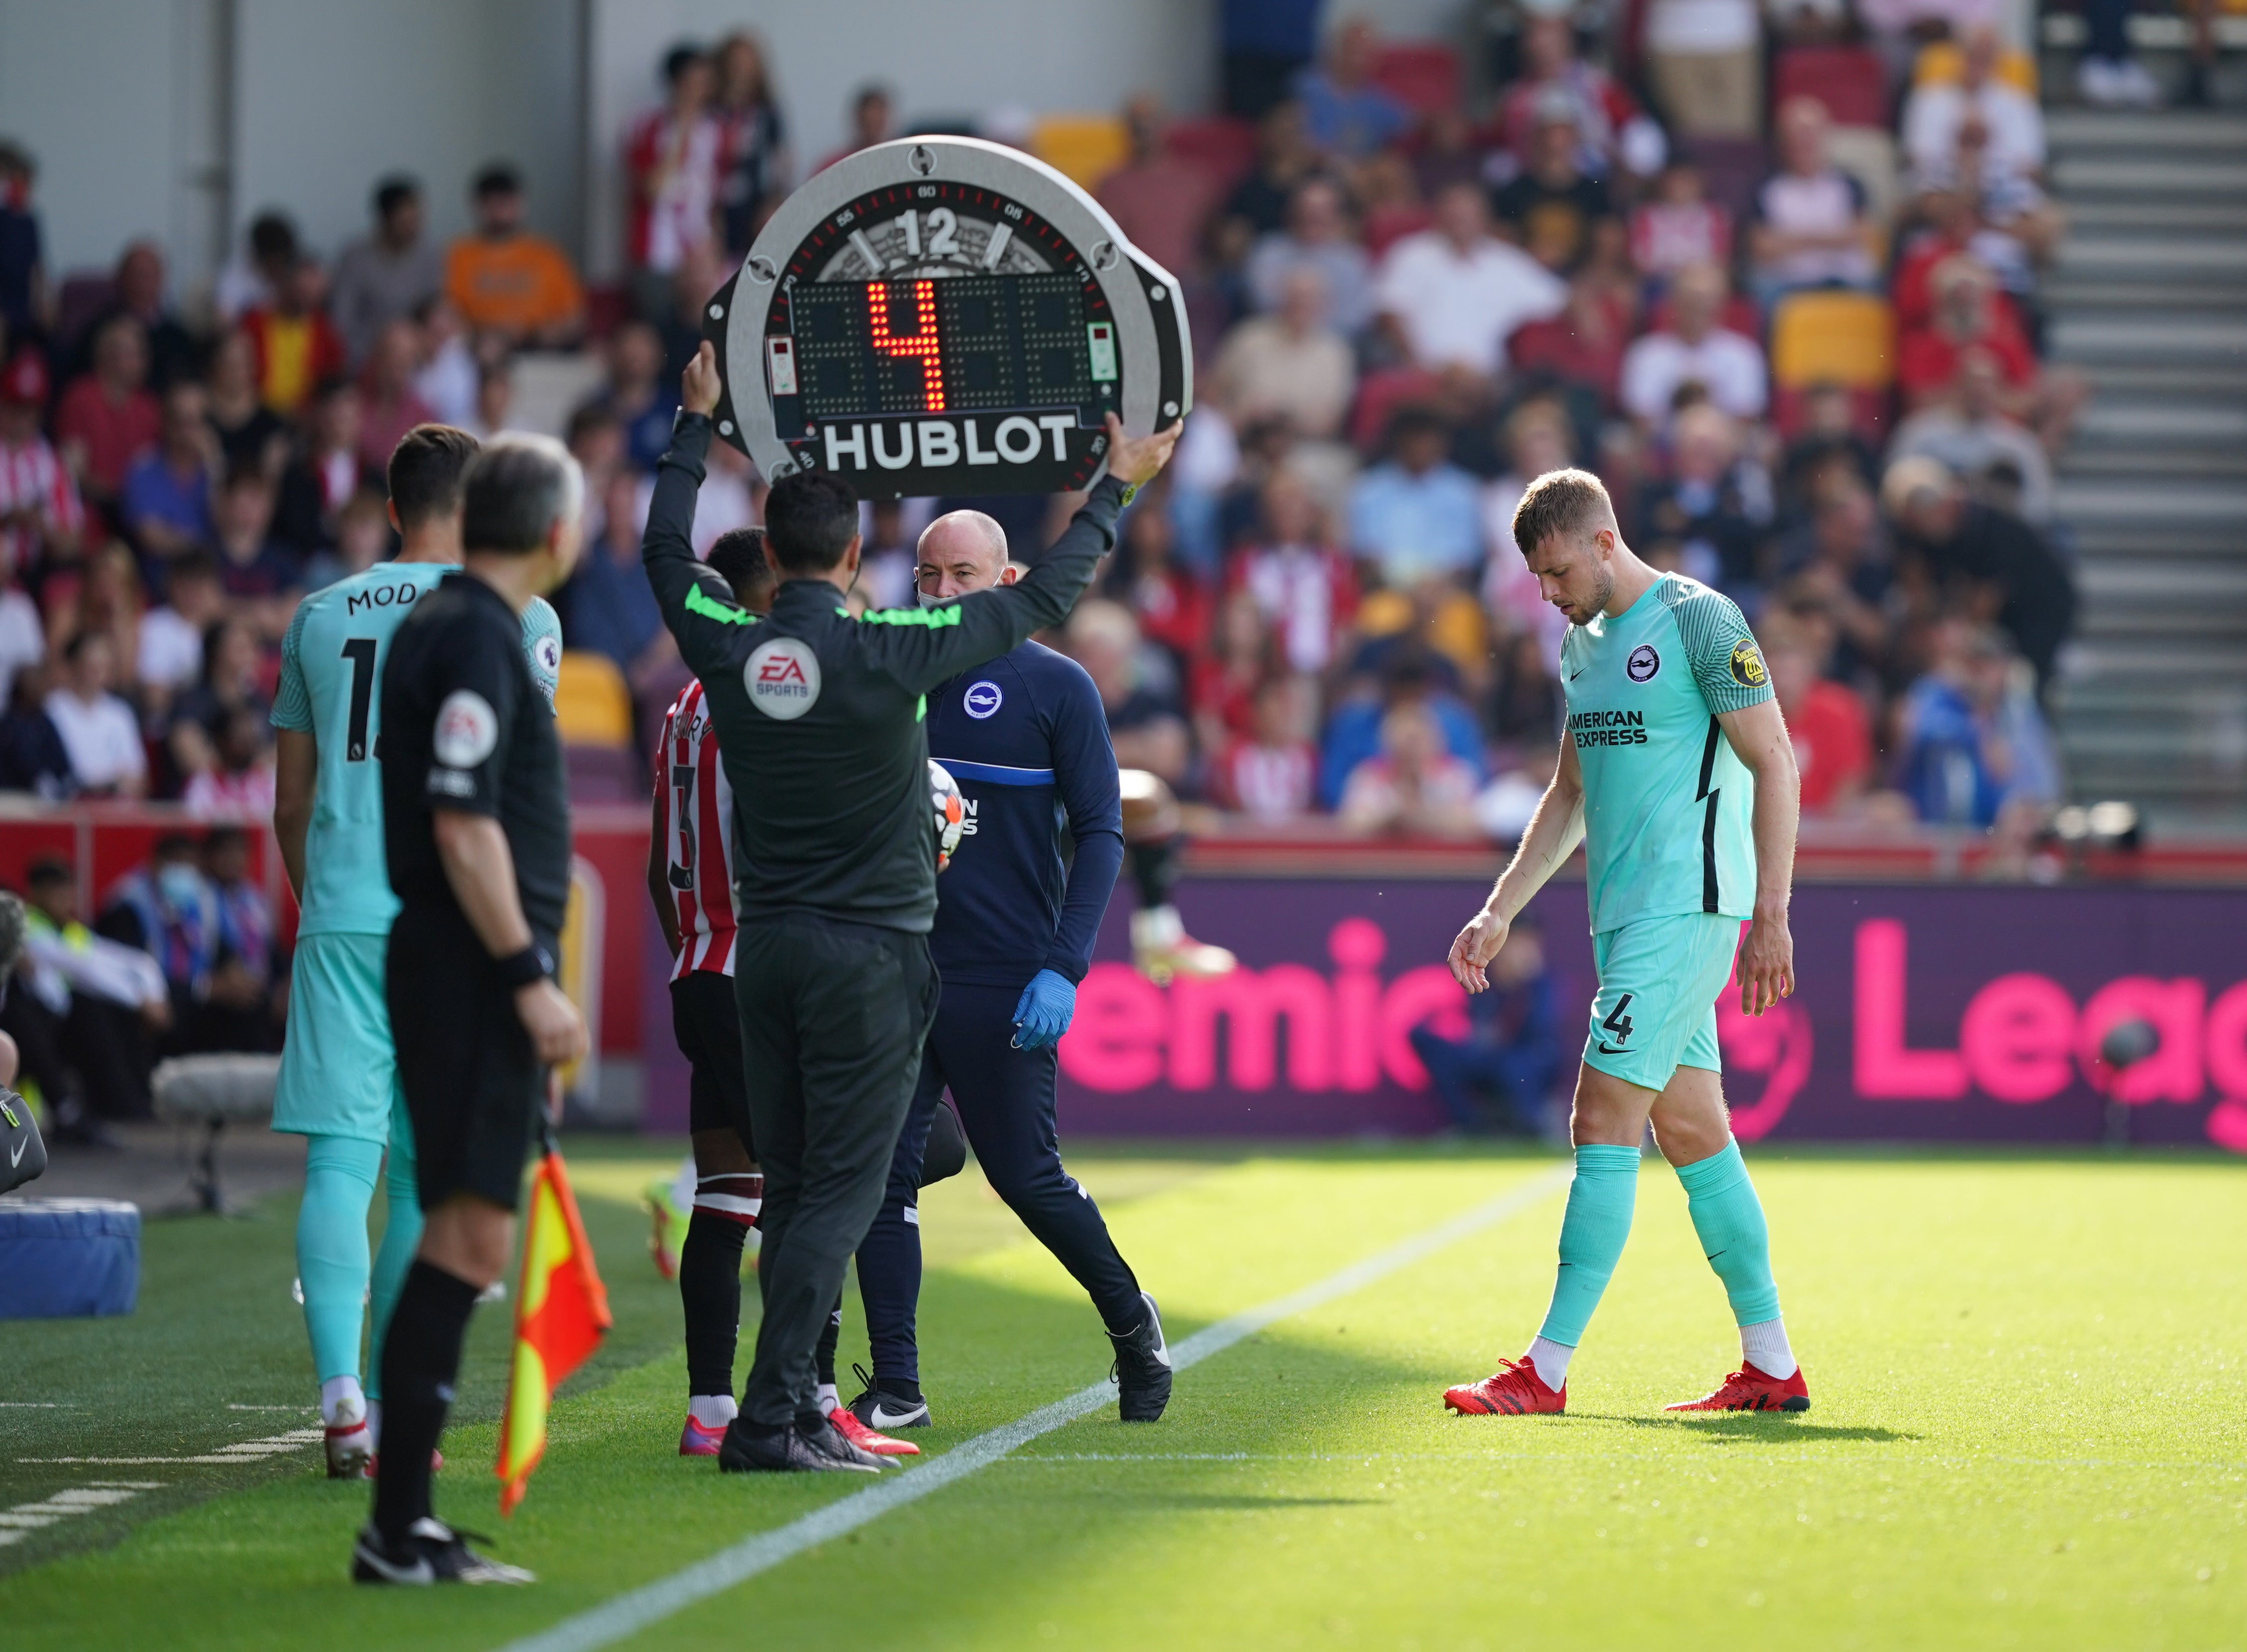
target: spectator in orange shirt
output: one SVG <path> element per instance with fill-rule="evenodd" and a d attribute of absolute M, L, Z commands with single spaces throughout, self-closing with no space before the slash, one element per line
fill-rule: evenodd
<path fill-rule="evenodd" d="M 447 253 L 446 289 L 452 304 L 475 331 L 497 335 L 513 345 L 553 349 L 571 345 L 584 330 L 584 304 L 581 284 L 566 256 L 550 242 L 523 229 L 524 192 L 521 175 L 512 166 L 501 162 L 479 173 L 471 188 L 476 233 L 455 241 Z"/>
<path fill-rule="evenodd" d="M 154 444 L 161 427 L 160 409 L 147 386 L 149 355 L 145 329 L 136 317 L 120 313 L 102 324 L 95 341 L 92 370 L 74 380 L 64 394 L 55 421 L 58 443 L 86 501 L 107 511 L 115 509 L 126 474 L 142 451 Z"/>
<path fill-rule="evenodd" d="M 280 283 L 270 305 L 252 309 L 242 317 L 242 325 L 255 350 L 260 399 L 279 415 L 294 415 L 302 408 L 317 385 L 345 370 L 346 358 L 343 342 L 321 307 L 324 277 L 316 261 L 301 257 Z"/>

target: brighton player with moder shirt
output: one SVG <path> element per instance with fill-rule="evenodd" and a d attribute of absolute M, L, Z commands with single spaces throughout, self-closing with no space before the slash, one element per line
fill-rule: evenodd
<path fill-rule="evenodd" d="M 1571 1116 L 1575 1166 L 1560 1236 L 1558 1275 L 1547 1317 L 1526 1354 L 1484 1380 L 1447 1389 L 1444 1405 L 1465 1415 L 1563 1412 L 1569 1362 L 1622 1253 L 1632 1221 L 1643 1136 L 1648 1125 L 1687 1191 L 1690 1218 L 1740 1326 L 1742 1364 L 1712 1392 L 1669 1410 L 1807 1410 L 1809 1394 L 1783 1328 L 1764 1213 L 1727 1122 L 1713 1005 L 1737 966 L 1743 1011 L 1758 1016 L 1793 991 L 1793 944 L 1786 920 L 1799 816 L 1799 782 L 1790 742 L 1758 648 L 1738 607 L 1716 590 L 1646 565 L 1622 543 L 1610 499 L 1595 476 L 1567 469 L 1540 476 L 1517 508 L 1513 530 L 1545 597 L 1572 622 L 1561 650 L 1567 718 L 1556 771 L 1513 861 L 1449 952 L 1450 969 L 1469 993 L 1480 993 L 1516 914 L 1582 841 L 1598 985 Z"/>

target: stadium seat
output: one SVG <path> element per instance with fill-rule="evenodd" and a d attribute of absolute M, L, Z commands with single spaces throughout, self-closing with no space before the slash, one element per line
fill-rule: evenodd
<path fill-rule="evenodd" d="M 1955 84 L 1963 78 L 1964 56 L 1957 44 L 1949 41 L 1937 41 L 1923 47 L 1916 61 L 1913 79 L 1914 87 Z M 2013 46 L 2002 49 L 1996 67 L 1996 77 L 2033 99 L 2039 95 L 2039 73 L 2033 57 Z"/>
<path fill-rule="evenodd" d="M 632 709 L 630 692 L 618 668 L 607 657 L 587 650 L 563 650 L 555 698 L 557 720 L 564 745 L 629 747 L 632 735 Z"/>
<path fill-rule="evenodd" d="M 1793 97 L 1808 96 L 1823 104 L 1835 126 L 1886 127 L 1890 119 L 1885 71 L 1879 55 L 1863 47 L 1799 46 L 1780 51 L 1773 66 L 1772 107 Z"/>
<path fill-rule="evenodd" d="M 1102 180 L 1130 157 L 1130 140 L 1123 120 L 1112 115 L 1055 115 L 1040 118 L 1032 127 L 1029 151 L 1086 189 L 1095 189 Z"/>
<path fill-rule="evenodd" d="M 1824 381 L 1853 389 L 1885 390 L 1893 381 L 1895 353 L 1894 313 L 1886 297 L 1860 292 L 1817 290 L 1790 294 L 1779 301 L 1772 315 L 1770 354 L 1773 381 L 1782 387 L 1802 388 Z"/>
<path fill-rule="evenodd" d="M 1172 154 L 1199 165 L 1228 192 L 1253 169 L 1256 158 L 1256 132 L 1252 123 L 1237 118 L 1215 117 L 1174 122 L 1167 129 L 1164 144 Z"/>
<path fill-rule="evenodd" d="M 1462 76 L 1458 55 L 1451 46 L 1438 42 L 1390 43 L 1380 49 L 1371 72 L 1372 81 L 1422 117 L 1455 109 L 1459 106 Z"/>
<path fill-rule="evenodd" d="M 1431 210 L 1420 205 L 1389 205 L 1376 208 L 1367 215 L 1365 225 L 1365 245 L 1369 255 L 1377 259 L 1393 242 L 1430 227 L 1433 221 Z"/>
<path fill-rule="evenodd" d="M 1404 406 L 1434 399 L 1443 389 L 1441 376 L 1421 368 L 1399 367 L 1376 370 L 1363 376 L 1349 425 L 1349 440 L 1362 450 L 1371 451 L 1384 443 L 1390 420 Z"/>

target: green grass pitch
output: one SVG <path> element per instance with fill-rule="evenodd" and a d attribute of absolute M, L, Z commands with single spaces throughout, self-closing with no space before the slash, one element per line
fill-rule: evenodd
<path fill-rule="evenodd" d="M 1806 1416 L 1665 1417 L 1661 1405 L 1710 1388 L 1738 1358 L 1722 1293 L 1697 1253 L 1674 1176 L 1649 1161 L 1630 1246 L 1573 1373 L 1569 1416 L 1453 1419 L 1438 1394 L 1524 1346 L 1549 1291 L 1559 1192 L 1381 1282 L 1281 1322 L 1183 1374 L 1164 1423 L 1124 1429 L 1110 1409 L 637 1635 L 633 1647 L 1099 1647 L 2225 1648 L 2247 1644 L 2247 1166 L 2200 1157 L 1810 1156 L 1753 1151 L 1793 1335 L 1815 1396 Z M 327 1484 L 310 1448 L 241 1464 L 83 1464 L 34 1458 L 191 1456 L 307 1426 L 310 1369 L 290 1284 L 290 1206 L 277 1200 L 252 1221 L 150 1224 L 140 1310 L 131 1320 L 0 1326 L 0 1511 L 105 1481 L 131 1495 L 0 1546 L 0 1642 L 14 1652 L 116 1648 L 497 1648 L 864 1487 L 858 1477 L 735 1478 L 673 1455 L 684 1400 L 675 1296 L 652 1275 L 632 1200 L 659 1151 L 584 1143 L 571 1161 L 618 1318 L 611 1343 L 557 1403 L 549 1456 L 517 1517 L 502 1526 L 490 1472 L 506 1314 L 481 1313 L 438 1507 L 543 1578 L 531 1590 L 372 1593 L 345 1581 L 365 1488 Z M 1179 1340 L 1199 1326 L 1290 1293 L 1539 1176 L 1554 1161 L 1434 1149 L 1082 1151 L 1074 1159 Z M 937 1453 L 1104 1376 L 1110 1357 L 1089 1307 L 971 1171 L 925 1199 L 925 1369 L 939 1425 L 914 1437 Z"/>

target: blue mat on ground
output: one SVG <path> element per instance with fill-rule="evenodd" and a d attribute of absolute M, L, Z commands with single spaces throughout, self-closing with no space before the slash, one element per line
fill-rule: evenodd
<path fill-rule="evenodd" d="M 118 1200 L 73 1198 L 16 1198 L 0 1199 L 0 1320 L 120 1315 L 133 1311 L 140 1270 L 140 1213 L 135 1205 Z"/>

